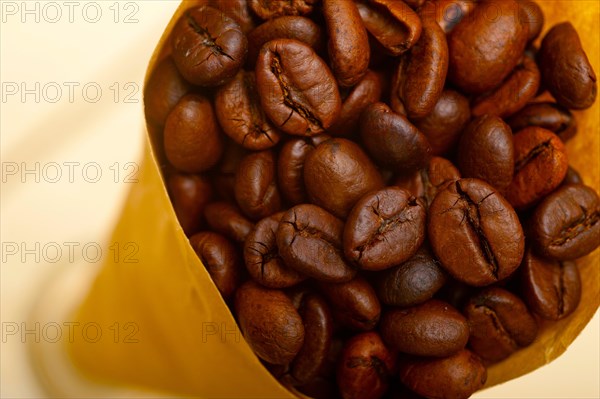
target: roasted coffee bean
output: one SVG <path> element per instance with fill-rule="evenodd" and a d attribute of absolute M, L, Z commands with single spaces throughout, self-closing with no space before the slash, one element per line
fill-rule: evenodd
<path fill-rule="evenodd" d="M 528 127 L 514 134 L 514 177 L 507 190 L 506 195 L 507 200 L 518 210 L 522 210 L 532 206 L 560 185 L 566 174 L 568 167 L 568 161 L 564 144 L 553 132 L 537 127 Z"/>
<path fill-rule="evenodd" d="M 551 131 L 558 135 L 564 143 L 577 133 L 577 125 L 576 120 L 569 110 L 557 104 L 549 102 L 540 102 L 530 104 L 508 119 L 507 122 L 515 133 L 529 126 L 537 126 Z"/>
<path fill-rule="evenodd" d="M 471 114 L 469 102 L 467 98 L 455 91 L 446 89 L 442 93 L 431 113 L 423 118 L 411 120 L 414 124 L 427 138 L 431 147 L 431 152 L 434 156 L 449 152 L 455 145 L 458 141 L 461 133 L 471 118 Z"/>
<path fill-rule="evenodd" d="M 178 220 L 185 234 L 189 236 L 195 233 L 201 228 L 203 219 L 203 213 L 206 205 L 213 198 L 213 191 L 211 183 L 205 175 L 189 175 L 176 173 L 169 176 L 167 183 L 169 194 Z"/>
<path fill-rule="evenodd" d="M 578 34 L 570 22 L 564 22 L 554 26 L 546 35 L 542 42 L 538 56 L 539 63 L 543 82 L 559 104 L 571 109 L 584 109 L 589 107 L 594 103 L 597 93 L 597 85 L 596 76 L 585 52 L 582 47 Z"/>
<path fill-rule="evenodd" d="M 491 363 L 499 361 L 507 357 L 515 351 L 532 343 L 537 335 L 537 323 L 521 299 L 507 290 L 491 286 L 470 299 L 464 312 L 467 318 L 470 330 L 469 345 L 472 351 L 486 361 Z"/>
<path fill-rule="evenodd" d="M 186 11 L 181 17 L 174 28 L 172 34 L 172 50 L 173 58 L 181 74 L 191 83 L 202 86 L 219 86 L 235 75 L 244 63 L 247 51 L 247 40 L 239 24 L 219 10 L 209 6 L 201 6 Z"/>
<path fill-rule="evenodd" d="M 224 235 L 229 238 L 239 243 L 243 243 L 248 235 L 254 227 L 251 221 L 246 218 L 236 206 L 225 202 L 214 202 L 206 205 L 204 209 L 204 213 L 208 226 L 214 231 Z"/>
<path fill-rule="evenodd" d="M 295 205 L 308 202 L 304 181 L 304 165 L 307 155 L 321 143 L 331 138 L 326 135 L 311 136 L 313 137 L 292 139 L 286 142 L 280 149 L 277 167 L 277 173 L 279 188 L 283 196 L 290 204 Z"/>
<path fill-rule="evenodd" d="M 339 115 L 341 107 L 341 99 L 334 77 L 325 62 L 307 45 L 299 41 L 291 39 L 276 39 L 265 44 L 260 51 L 256 66 L 256 80 L 264 111 L 277 127 L 290 134 L 305 136 L 310 136 L 321 133 L 332 125 Z"/>
<path fill-rule="evenodd" d="M 448 77 L 449 81 L 467 93 L 479 94 L 495 88 L 505 79 L 518 63 L 526 46 L 528 35 L 528 24 L 518 18 L 520 8 L 519 3 L 513 0 L 487 0 L 479 3 L 470 16 L 459 23 L 448 37 L 449 55 L 450 53 Z M 496 16 L 492 20 L 491 15 Z"/>
<path fill-rule="evenodd" d="M 355 336 L 348 340 L 343 350 L 343 354 L 337 370 L 337 382 L 340 393 L 343 399 L 380 399 L 386 391 L 394 368 L 394 358 L 392 354 L 386 347 L 377 332 L 367 332 Z"/>
<path fill-rule="evenodd" d="M 347 263 L 343 256 L 342 242 L 343 222 L 320 207 L 309 204 L 302 204 L 294 207 L 287 211 L 282 218 L 277 233 L 277 244 L 280 254 L 287 266 L 292 268 L 303 274 L 314 278 L 319 281 L 334 282 L 343 282 L 351 280 L 357 272 Z"/>
<path fill-rule="evenodd" d="M 195 234 L 190 239 L 190 244 L 207 270 L 222 296 L 227 300 L 231 297 L 242 281 L 242 275 L 243 265 L 237 249 L 228 239 L 218 234 L 206 231 Z"/>
<path fill-rule="evenodd" d="M 240 163 L 235 179 L 235 196 L 238 204 L 242 210 L 250 219 L 257 220 L 272 215 L 281 209 L 281 198 L 276 183 L 276 161 L 274 152 L 267 150 L 266 151 L 251 153 L 244 157 Z"/>
<path fill-rule="evenodd" d="M 512 182 L 514 170 L 514 158 L 513 135 L 509 126 L 496 116 L 484 115 L 473 120 L 467 127 L 461 137 L 458 148 L 458 165 L 462 176 L 482 179 L 501 191 L 507 188 Z"/>
<path fill-rule="evenodd" d="M 254 228 L 248 235 L 244 244 L 244 258 L 247 269 L 254 280 L 264 286 L 270 288 L 284 288 L 294 286 L 307 278 L 294 270 L 286 266 L 279 254 L 276 242 L 276 232 L 283 213 L 281 212 L 263 219 L 256 224 Z"/>
<path fill-rule="evenodd" d="M 184 95 L 190 90 L 190 85 L 183 79 L 171 57 L 167 57 L 157 64 L 144 88 L 144 98 L 145 114 L 146 120 L 150 123 L 160 127 L 164 126 L 167 117 L 170 112 Z"/>
<path fill-rule="evenodd" d="M 449 185 L 436 196 L 429 209 L 428 236 L 434 252 L 444 268 L 455 278 L 468 284 L 476 286 L 484 286 L 505 279 L 520 265 L 524 251 L 524 234 L 518 218 L 512 207 L 493 187 L 478 179 L 461 179 Z"/>
<path fill-rule="evenodd" d="M 461 178 L 460 173 L 456 167 L 449 161 L 444 158 L 438 157 L 432 157 L 427 167 L 420 170 L 411 175 L 405 176 L 401 176 L 395 180 L 394 185 L 395 185 L 410 192 L 414 196 L 421 199 L 427 208 L 436 196 L 438 191 L 442 189 L 451 182 Z"/>
<path fill-rule="evenodd" d="M 518 0 L 521 10 L 519 16 L 524 23 L 528 24 L 528 42 L 532 42 L 534 40 L 539 36 L 543 27 L 545 18 L 542 10 L 539 5 L 535 2 L 530 0 Z"/>
<path fill-rule="evenodd" d="M 366 28 L 371 34 L 386 50 L 391 55 L 398 56 L 410 49 L 419 39 L 422 28 L 421 21 L 417 14 L 403 1 L 387 0 L 357 0 L 356 3 L 361 17 Z"/>
<path fill-rule="evenodd" d="M 423 243 L 426 233 L 426 212 L 424 204 L 408 192 L 398 187 L 389 187 L 382 190 L 369 193 L 360 199 L 353 208 L 349 215 L 345 225 L 343 238 L 345 255 L 362 269 L 374 271 L 386 269 L 403 262 L 412 257 Z"/>
<path fill-rule="evenodd" d="M 247 34 L 255 28 L 255 22 L 247 0 L 211 0 L 209 5 L 220 10 L 229 17 L 235 20 L 240 26 L 244 34 Z"/>
<path fill-rule="evenodd" d="M 430 156 L 431 148 L 425 136 L 403 116 L 394 112 L 385 103 L 376 103 L 368 106 L 361 115 L 360 124 L 361 137 L 368 152 L 381 165 L 401 174 L 409 174 L 427 165 Z"/>
<path fill-rule="evenodd" d="M 453 355 L 465 347 L 469 338 L 469 327 L 464 316 L 449 304 L 435 299 L 432 299 L 419 305 L 404 309 L 391 309 L 383 313 L 380 328 L 383 340 L 389 347 L 404 353 L 422 356 L 445 357 Z"/>
<path fill-rule="evenodd" d="M 512 115 L 524 107 L 530 100 L 534 98 L 538 90 L 540 83 L 540 72 L 534 60 L 527 56 L 524 56 L 522 62 L 518 65 L 515 68 L 502 84 L 488 93 L 476 99 L 472 108 L 472 114 L 477 117 L 487 114 L 506 118 Z"/>
<path fill-rule="evenodd" d="M 342 283 L 321 283 L 319 286 L 332 305 L 335 319 L 344 326 L 353 330 L 366 331 L 374 328 L 379 320 L 381 312 L 381 305 L 373 288 L 363 277 L 357 277 L 348 282 Z"/>
<path fill-rule="evenodd" d="M 546 197 L 536 208 L 530 222 L 531 239 L 538 253 L 555 260 L 572 260 L 586 255 L 600 246 L 600 199 L 595 191 L 591 188 L 581 184 L 574 184 L 561 187 Z"/>
<path fill-rule="evenodd" d="M 393 96 L 397 96 L 399 101 L 409 118 L 419 118 L 424 117 L 432 112 L 440 98 L 443 90 L 448 68 L 448 47 L 445 33 L 435 21 L 426 19 L 423 23 L 421 36 L 406 56 L 402 57 L 396 72 Z M 401 113 L 397 108 L 396 112 Z"/>
<path fill-rule="evenodd" d="M 235 297 L 235 311 L 240 328 L 244 337 L 256 355 L 268 362 L 277 365 L 285 365 L 291 362 L 302 348 L 304 341 L 305 329 L 301 318 L 291 301 L 282 291 L 264 288 L 253 281 L 247 281 L 237 291 Z"/>
<path fill-rule="evenodd" d="M 428 249 L 424 244 L 415 255 L 405 262 L 382 273 L 377 276 L 375 286 L 378 296 L 382 303 L 393 306 L 406 307 L 413 306 L 424 302 L 432 298 L 435 293 L 446 283 L 446 276 L 439 264 L 433 257 Z"/>
<path fill-rule="evenodd" d="M 528 250 L 524 258 L 521 273 L 521 288 L 524 299 L 531 311 L 548 320 L 558 320 L 569 316 L 578 306 L 581 296 L 581 281 L 579 271 L 576 264 L 570 261 L 556 261 L 545 259 L 536 255 L 532 250 Z"/>
<path fill-rule="evenodd" d="M 304 169 L 304 179 L 308 196 L 311 202 L 324 208 L 338 217 L 345 218 L 357 201 L 368 192 L 383 188 L 383 181 L 381 175 L 373 163 L 360 147 L 352 141 L 340 138 L 335 138 L 319 144 L 316 149 L 310 152 L 306 159 Z"/>
<path fill-rule="evenodd" d="M 346 87 L 354 86 L 364 77 L 369 65 L 370 50 L 367 32 L 363 24 L 357 7 L 354 2 L 345 0 L 323 0 L 323 15 L 326 23 L 329 40 L 328 49 L 331 67 L 334 75 L 341 86 Z"/>
<path fill-rule="evenodd" d="M 223 142 L 220 129 L 210 101 L 205 97 L 194 94 L 188 94 L 181 99 L 169 114 L 165 123 L 164 136 L 164 145 L 167 158 L 171 164 L 181 171 L 191 173 L 197 173 L 207 170 L 216 164 L 219 160 L 223 151 Z"/>
<path fill-rule="evenodd" d="M 435 20 L 445 33 L 451 32 L 458 23 L 463 19 L 468 17 L 475 7 L 477 1 L 469 0 L 434 0 L 430 1 L 426 1 L 424 5 L 419 9 L 418 13 L 422 20 L 431 19 Z"/>
<path fill-rule="evenodd" d="M 565 177 L 561 183 L 561 187 L 562 186 L 569 184 L 584 184 L 583 180 L 580 175 L 575 169 L 570 166 L 569 166 L 566 174 Z"/>
<path fill-rule="evenodd" d="M 257 16 L 264 20 L 268 20 L 277 17 L 288 15 L 308 15 L 313 11 L 313 7 L 317 0 L 249 0 L 251 8 Z"/>
<path fill-rule="evenodd" d="M 325 46 L 324 39 L 321 27 L 308 18 L 300 16 L 282 16 L 265 22 L 257 27 L 248 34 L 248 50 L 247 65 L 252 69 L 254 68 L 260 51 L 263 45 L 272 40 L 277 39 L 294 39 L 303 42 L 313 48 L 316 53 L 322 53 Z"/>
<path fill-rule="evenodd" d="M 428 398 L 441 398 L 445 399 L 456 398 L 468 398 L 476 391 L 482 388 L 487 379 L 487 372 L 479 357 L 468 350 L 464 349 L 452 356 L 440 359 L 430 358 L 419 358 L 413 357 L 399 361 L 399 373 L 401 382 L 414 392 Z"/>
<path fill-rule="evenodd" d="M 217 90 L 215 97 L 215 111 L 221 127 L 226 134 L 239 144 L 251 150 L 262 150 L 270 148 L 276 145 L 280 138 L 280 134 L 267 119 L 261 107 L 256 85 L 254 73 L 241 70 L 234 78 Z"/>

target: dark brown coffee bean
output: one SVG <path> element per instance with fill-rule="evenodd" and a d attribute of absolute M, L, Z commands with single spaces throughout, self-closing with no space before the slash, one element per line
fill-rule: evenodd
<path fill-rule="evenodd" d="M 355 336 L 348 340 L 343 350 L 343 354 L 337 370 L 337 382 L 340 393 L 343 399 L 380 399 L 386 391 L 394 366 L 394 357 L 382 342 L 380 336 L 375 332 L 367 332 Z"/>
<path fill-rule="evenodd" d="M 217 90 L 215 97 L 215 111 L 221 127 L 226 134 L 239 144 L 251 150 L 262 150 L 270 148 L 277 144 L 280 138 L 280 134 L 267 119 L 261 107 L 259 96 L 257 91 L 254 73 L 241 70 L 234 78 Z"/>
<path fill-rule="evenodd" d="M 409 50 L 419 39 L 422 28 L 421 21 L 418 16 L 407 4 L 402 1 L 388 0 L 358 0 L 356 3 L 361 17 L 366 28 L 371 34 L 386 50 L 390 55 L 397 56 Z"/>
<path fill-rule="evenodd" d="M 288 39 L 276 39 L 265 44 L 260 51 L 256 66 L 256 79 L 264 111 L 277 127 L 290 134 L 305 136 L 310 136 L 321 133 L 332 125 L 339 115 L 341 107 L 341 100 L 335 79 L 325 62 L 307 45 L 296 40 Z"/>
<path fill-rule="evenodd" d="M 190 173 L 197 173 L 207 170 L 216 164 L 219 160 L 223 151 L 223 142 L 220 129 L 211 104 L 207 98 L 194 94 L 188 94 L 180 100 L 170 113 L 166 120 L 164 132 L 164 148 L 169 162 L 179 170 Z"/>
<path fill-rule="evenodd" d="M 405 261 L 414 255 L 423 242 L 426 234 L 426 212 L 424 204 L 413 196 L 409 192 L 398 187 L 389 187 L 382 190 L 369 193 L 360 199 L 353 208 L 349 215 L 344 228 L 344 250 L 346 257 L 358 265 L 361 269 L 374 271 L 386 269 Z"/>
<path fill-rule="evenodd" d="M 283 213 L 281 212 L 263 219 L 256 224 L 254 228 L 248 235 L 244 244 L 244 258 L 247 269 L 253 279 L 262 285 L 269 288 L 284 288 L 294 286 L 307 278 L 294 270 L 287 267 L 279 255 L 276 240 L 276 232 Z"/>
<path fill-rule="evenodd" d="M 185 234 L 189 236 L 195 233 L 201 228 L 203 219 L 203 213 L 206 205 L 213 198 L 213 190 L 209 180 L 205 176 L 201 175 L 174 174 L 169 176 L 167 184 L 172 204 L 179 222 Z"/>
<path fill-rule="evenodd" d="M 392 96 L 397 96 L 408 118 L 421 118 L 432 112 L 440 98 L 443 90 L 448 68 L 448 47 L 445 33 L 435 21 L 426 19 L 423 23 L 421 36 L 406 56 L 402 57 L 396 72 L 395 81 Z M 400 114 L 399 109 L 394 110 Z"/>
<path fill-rule="evenodd" d="M 494 287 L 484 290 L 469 300 L 464 312 L 467 318 L 470 330 L 469 345 L 472 350 L 484 360 L 492 363 L 502 360 L 517 350 L 531 344 L 537 335 L 537 323 L 521 299 L 505 289 Z"/>
<path fill-rule="evenodd" d="M 435 260 L 426 246 L 422 246 L 414 256 L 405 262 L 382 273 L 377 276 L 375 285 L 379 299 L 386 305 L 405 307 L 413 306 L 424 302 L 432 298 L 435 293 L 446 283 L 446 276 L 440 266 L 438 261 Z"/>
<path fill-rule="evenodd" d="M 335 319 L 344 326 L 350 329 L 362 331 L 370 330 L 374 328 L 379 320 L 381 312 L 381 305 L 373 288 L 363 277 L 357 277 L 348 282 L 342 283 L 321 283 L 320 288 L 328 299 L 333 308 Z"/>
<path fill-rule="evenodd" d="M 244 34 L 247 34 L 254 29 L 255 25 L 256 25 L 247 0 L 211 0 L 209 5 L 220 10 L 229 17 L 235 20 L 240 26 Z"/>
<path fill-rule="evenodd" d="M 505 279 L 520 265 L 524 251 L 524 234 L 518 218 L 512 207 L 493 187 L 478 179 L 461 179 L 449 185 L 436 196 L 429 209 L 428 235 L 433 250 L 443 266 L 453 277 L 470 285 L 483 286 Z"/>
<path fill-rule="evenodd" d="M 160 127 L 164 126 L 167 117 L 170 112 L 184 95 L 190 90 L 190 85 L 183 79 L 171 57 L 167 57 L 160 62 L 154 69 L 147 82 L 144 89 L 144 98 L 145 114 L 146 120 L 150 123 Z"/>
<path fill-rule="evenodd" d="M 283 196 L 290 204 L 295 205 L 308 202 L 304 181 L 304 164 L 307 156 L 313 150 L 322 142 L 327 140 L 331 137 L 324 135 L 312 136 L 312 137 L 292 139 L 286 142 L 280 150 L 278 159 L 277 172 L 279 188 Z"/>
<path fill-rule="evenodd" d="M 384 341 L 389 347 L 404 353 L 422 356 L 445 357 L 453 355 L 465 347 L 469 337 L 469 328 L 465 317 L 449 304 L 435 299 L 432 299 L 419 305 L 404 309 L 392 309 L 383 313 L 380 330 Z"/>
<path fill-rule="evenodd" d="M 518 18 L 520 9 L 519 3 L 513 0 L 489 0 L 479 3 L 470 16 L 459 23 L 448 37 L 449 55 L 450 53 L 448 79 L 466 93 L 482 93 L 492 89 L 497 86 L 505 79 L 518 63 L 526 46 L 528 35 L 528 24 Z"/>
<path fill-rule="evenodd" d="M 352 87 L 361 80 L 367 71 L 369 64 L 370 50 L 367 32 L 363 24 L 357 7 L 354 2 L 345 0 L 323 0 L 323 15 L 327 26 L 329 58 L 333 73 L 340 85 L 344 87 Z"/>
<path fill-rule="evenodd" d="M 516 133 L 513 138 L 514 144 L 514 158 L 515 162 L 514 177 L 507 190 L 506 199 L 518 210 L 525 209 L 535 204 L 545 196 L 559 186 L 567 172 L 568 161 L 564 144 L 553 132 L 537 127 L 528 127 Z"/>
<path fill-rule="evenodd" d="M 237 202 L 242 210 L 250 219 L 257 220 L 272 215 L 281 209 L 281 198 L 276 183 L 276 163 L 275 154 L 269 150 L 251 153 L 244 157 L 240 163 L 235 179 L 235 194 Z"/>
<path fill-rule="evenodd" d="M 575 169 L 570 166 L 569 166 L 566 174 L 565 177 L 561 183 L 561 187 L 562 186 L 569 184 L 584 184 L 583 180 L 580 175 Z"/>
<path fill-rule="evenodd" d="M 581 184 L 575 184 L 561 187 L 546 197 L 535 210 L 530 222 L 531 239 L 538 253 L 555 260 L 572 260 L 586 255 L 600 246 L 600 199 L 595 191 L 591 188 Z"/>
<path fill-rule="evenodd" d="M 418 394 L 428 398 L 468 398 L 476 391 L 482 388 L 487 379 L 487 372 L 479 357 L 468 350 L 464 349 L 452 356 L 440 359 L 430 358 L 414 358 L 404 359 L 399 362 L 400 378 L 401 382 Z"/>
<path fill-rule="evenodd" d="M 249 0 L 251 8 L 257 16 L 264 20 L 268 20 L 277 17 L 288 15 L 308 15 L 313 11 L 313 7 L 317 0 Z"/>
<path fill-rule="evenodd" d="M 515 133 L 529 126 L 537 126 L 551 131 L 558 135 L 564 143 L 577 133 L 577 125 L 576 120 L 569 110 L 557 104 L 549 102 L 540 102 L 538 103 L 531 103 L 507 120 L 507 122 Z"/>
<path fill-rule="evenodd" d="M 288 297 L 281 291 L 264 288 L 253 281 L 248 281 L 237 290 L 235 298 L 235 311 L 240 328 L 244 337 L 256 355 L 268 362 L 277 365 L 285 365 L 291 362 L 301 349 L 304 341 L 305 329 L 301 318 Z"/>
<path fill-rule="evenodd" d="M 173 58 L 181 74 L 191 83 L 202 86 L 218 86 L 234 76 L 244 63 L 247 51 L 247 40 L 239 24 L 219 10 L 209 6 L 201 6 L 186 11 L 180 18 L 172 32 L 172 42 Z"/>
<path fill-rule="evenodd" d="M 206 205 L 204 209 L 204 213 L 208 226 L 214 231 L 224 235 L 229 238 L 239 243 L 243 243 L 248 235 L 254 227 L 251 221 L 246 218 L 236 206 L 225 202 L 214 202 Z"/>
<path fill-rule="evenodd" d="M 419 9 L 418 13 L 422 20 L 431 19 L 435 20 L 445 33 L 451 32 L 458 23 L 463 19 L 467 18 L 476 6 L 476 1 L 472 0 L 434 0 L 430 1 L 426 1 L 424 5 Z"/>
<path fill-rule="evenodd" d="M 218 234 L 210 232 L 201 232 L 194 235 L 190 238 L 190 244 L 207 270 L 212 280 L 225 300 L 230 298 L 241 283 L 243 266 L 237 248 L 228 240 L 224 237 Z"/>
<path fill-rule="evenodd" d="M 414 124 L 427 138 L 431 146 L 431 152 L 434 156 L 449 152 L 459 140 L 460 134 L 466 126 L 470 119 L 471 115 L 469 103 L 467 98 L 455 91 L 446 89 L 442 93 L 431 113 L 423 118 L 411 120 Z"/>
<path fill-rule="evenodd" d="M 518 65 L 515 68 L 502 84 L 490 92 L 476 99 L 472 108 L 472 114 L 475 116 L 481 116 L 487 114 L 506 118 L 512 115 L 524 107 L 530 100 L 534 98 L 538 90 L 540 83 L 540 72 L 534 60 L 524 55 L 522 62 Z"/>
<path fill-rule="evenodd" d="M 458 166 L 463 177 L 477 178 L 487 182 L 502 192 L 510 185 L 513 178 L 514 168 L 514 158 L 513 135 L 510 127 L 498 116 L 484 115 L 473 120 L 467 127 L 461 137 L 458 148 Z"/>
<path fill-rule="evenodd" d="M 360 130 L 364 145 L 371 156 L 381 165 L 401 174 L 409 174 L 427 165 L 431 149 L 426 137 L 421 133 L 405 117 L 394 112 L 385 103 L 376 103 L 368 106 L 361 115 L 360 124 Z"/>
<path fill-rule="evenodd" d="M 519 15 L 522 21 L 528 25 L 528 42 L 531 42 L 537 38 L 541 32 L 543 27 L 545 18 L 542 10 L 539 5 L 535 2 L 530 0 L 518 0 L 521 8 L 521 11 Z"/>
<path fill-rule="evenodd" d="M 319 281 L 336 282 L 343 282 L 351 280 L 357 272 L 345 260 L 343 256 L 342 242 L 343 222 L 323 209 L 311 204 L 303 204 L 292 208 L 285 213 L 281 220 L 277 233 L 277 242 L 279 253 L 288 267 L 292 268 L 303 274 L 314 278 Z"/>
<path fill-rule="evenodd" d="M 316 53 L 321 53 L 325 47 L 323 34 L 320 26 L 308 18 L 300 16 L 282 16 L 265 22 L 257 27 L 248 34 L 248 51 L 247 64 L 252 69 L 254 68 L 260 51 L 263 45 L 272 40 L 277 39 L 294 39 L 302 42 L 310 46 Z"/>
<path fill-rule="evenodd" d="M 571 109 L 584 109 L 589 107 L 594 103 L 597 93 L 597 85 L 596 76 L 584 50 L 581 44 L 578 34 L 570 22 L 564 22 L 554 26 L 545 36 L 541 45 L 538 57 L 543 82 L 559 104 Z"/>
<path fill-rule="evenodd" d="M 383 188 L 383 181 L 381 175 L 373 163 L 357 144 L 349 140 L 339 138 L 335 138 L 319 144 L 316 149 L 310 152 L 305 161 L 304 178 L 306 189 L 311 202 L 324 208 L 338 217 L 345 218 L 357 201 L 368 192 Z"/>
<path fill-rule="evenodd" d="M 558 320 L 569 316 L 578 306 L 581 296 L 581 281 L 579 271 L 576 264 L 570 261 L 554 261 L 545 259 L 538 256 L 532 251 L 528 250 L 524 258 L 521 273 L 521 289 L 525 300 L 531 311 L 548 320 Z"/>

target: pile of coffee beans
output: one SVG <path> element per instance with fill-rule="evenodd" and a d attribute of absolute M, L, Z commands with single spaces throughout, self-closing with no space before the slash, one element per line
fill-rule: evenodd
<path fill-rule="evenodd" d="M 541 320 L 557 320 L 570 316 L 581 299 L 581 281 L 575 260 L 590 253 L 600 245 L 600 198 L 570 166 L 564 142 L 576 136 L 578 126 L 571 110 L 588 108 L 596 101 L 596 78 L 572 24 L 559 22 L 539 41 L 544 19 L 540 6 L 529 0 L 210 0 L 193 2 L 174 25 L 165 56 L 154 69 L 145 90 L 147 120 L 165 146 L 156 146 L 176 215 L 190 243 L 236 317 L 244 337 L 266 368 L 286 386 L 315 398 L 367 398 L 396 397 L 467 398 L 486 383 L 486 367 L 533 343 Z"/>

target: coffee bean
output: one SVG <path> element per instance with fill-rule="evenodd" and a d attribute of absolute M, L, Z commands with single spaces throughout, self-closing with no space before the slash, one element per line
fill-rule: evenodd
<path fill-rule="evenodd" d="M 522 22 L 528 24 L 528 41 L 531 42 L 537 38 L 541 32 L 543 27 L 545 18 L 543 12 L 541 8 L 536 2 L 529 0 L 518 0 L 521 9 L 519 15 Z"/>
<path fill-rule="evenodd" d="M 532 103 L 528 105 L 520 111 L 508 119 L 507 122 L 515 133 L 529 126 L 537 126 L 551 131 L 558 135 L 564 143 L 573 137 L 577 131 L 577 124 L 575 119 L 569 110 L 557 104 L 549 102 L 541 102 L 539 103 Z"/>
<path fill-rule="evenodd" d="M 229 238 L 239 243 L 243 243 L 248 235 L 253 229 L 253 223 L 246 218 L 236 206 L 225 202 L 214 202 L 206 205 L 204 209 L 204 214 L 208 226 L 214 231 L 224 235 Z"/>
<path fill-rule="evenodd" d="M 209 179 L 203 175 L 189 175 L 176 173 L 168 177 L 167 185 L 171 200 L 178 220 L 185 234 L 189 236 L 197 232 L 201 228 L 204 217 L 203 214 L 206 204 L 213 198 L 213 190 Z"/>
<path fill-rule="evenodd" d="M 255 25 L 256 25 L 247 0 L 210 0 L 209 5 L 220 10 L 226 15 L 236 21 L 240 26 L 244 34 L 247 34 L 254 29 Z"/>
<path fill-rule="evenodd" d="M 170 112 L 184 95 L 190 91 L 190 86 L 183 78 L 180 74 L 172 58 L 168 57 L 157 64 L 144 88 L 144 103 L 146 120 L 160 128 L 164 126 L 167 117 Z"/>
<path fill-rule="evenodd" d="M 317 0 L 249 0 L 251 8 L 257 16 L 264 20 L 268 20 L 277 17 L 288 15 L 308 15 L 313 11 L 313 7 Z"/>

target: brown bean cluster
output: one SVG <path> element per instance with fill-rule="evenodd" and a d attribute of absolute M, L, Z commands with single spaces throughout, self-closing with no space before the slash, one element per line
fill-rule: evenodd
<path fill-rule="evenodd" d="M 175 212 L 190 243 L 235 315 L 245 339 L 264 364 L 283 384 L 314 398 L 370 398 L 391 397 L 466 398 L 485 384 L 487 367 L 535 341 L 539 319 L 556 320 L 570 316 L 580 302 L 581 282 L 575 261 L 600 245 L 600 198 L 569 165 L 564 142 L 574 137 L 578 128 L 571 110 L 588 108 L 596 99 L 596 79 L 574 28 L 567 22 L 552 27 L 537 46 L 544 19 L 540 7 L 530 0 L 406 0 L 206 0 L 184 12 L 171 33 L 167 55 L 153 71 L 145 91 L 147 122 L 162 133 L 156 146 Z"/>

